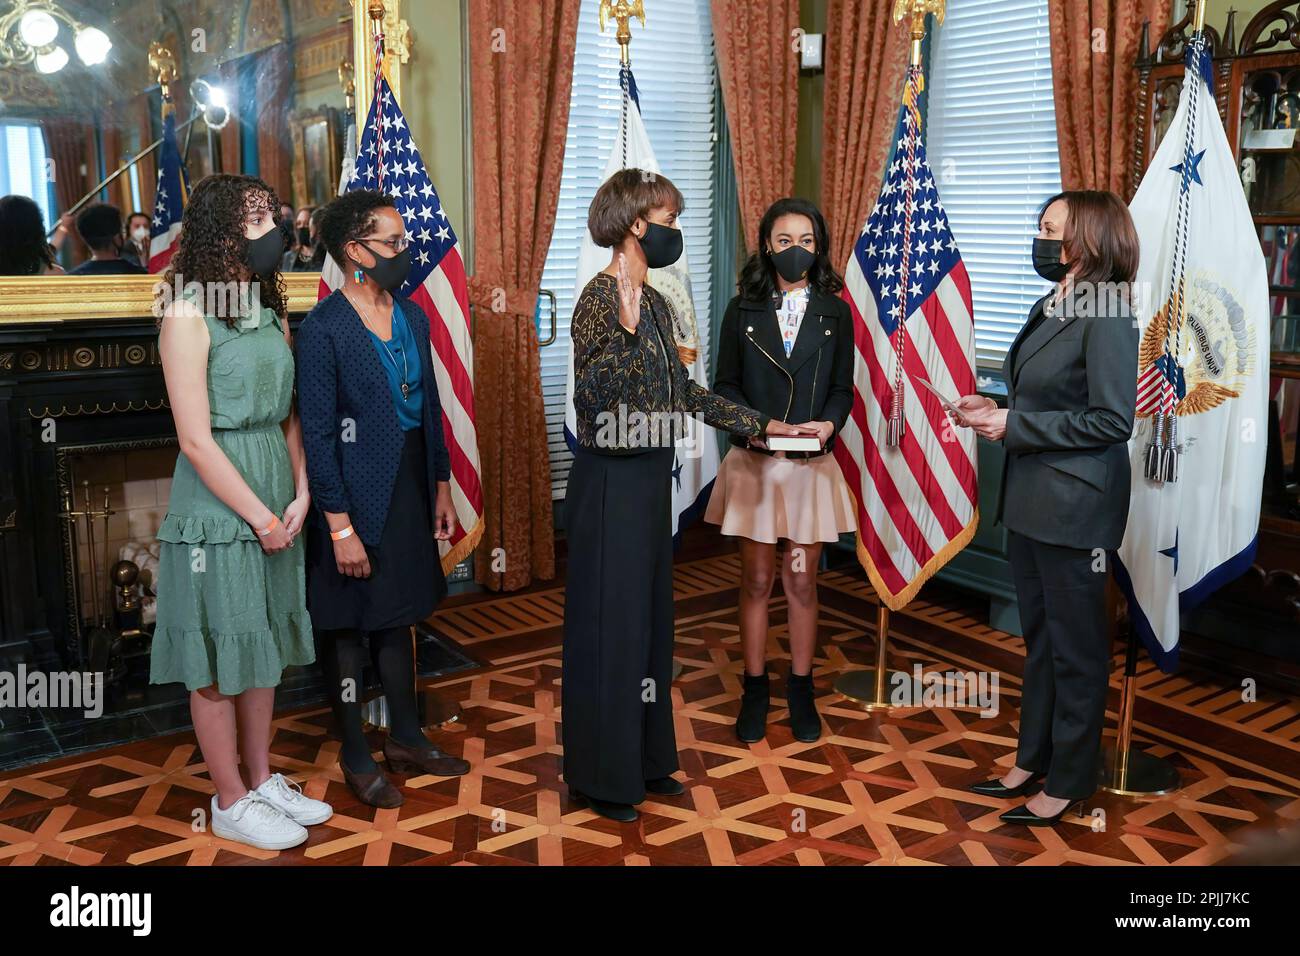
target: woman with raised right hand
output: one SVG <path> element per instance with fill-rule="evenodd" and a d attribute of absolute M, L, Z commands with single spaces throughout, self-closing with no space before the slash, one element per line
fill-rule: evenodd
<path fill-rule="evenodd" d="M 746 436 L 816 434 L 815 430 L 788 425 L 716 395 L 692 380 L 675 346 L 673 314 L 668 300 L 645 281 L 648 270 L 675 264 L 684 248 L 677 218 L 684 204 L 680 191 L 664 177 L 634 168 L 615 173 L 598 191 L 589 209 L 588 226 L 597 245 L 614 248 L 610 264 L 587 284 L 575 305 L 572 326 L 578 441 L 564 505 L 568 554 L 562 672 L 564 777 L 572 796 L 611 820 L 632 821 L 647 792 L 669 797 L 684 793 L 683 785 L 671 775 L 678 769 L 671 703 L 673 628 L 672 555 L 672 475 L 677 437 L 682 434 L 682 416 L 698 415 L 715 427 Z"/>

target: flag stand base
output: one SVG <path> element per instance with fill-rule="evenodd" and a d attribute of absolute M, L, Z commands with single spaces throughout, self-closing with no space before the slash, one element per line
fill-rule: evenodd
<path fill-rule="evenodd" d="M 1137 640 L 1130 628 L 1121 690 L 1117 742 L 1113 747 L 1108 747 L 1104 750 L 1100 786 L 1104 792 L 1131 797 L 1162 795 L 1178 790 L 1181 784 L 1178 769 L 1167 759 L 1154 756 L 1132 746 L 1134 712 L 1136 701 Z"/>
<path fill-rule="evenodd" d="M 877 645 L 876 666 L 872 669 L 850 671 L 839 676 L 834 683 L 834 689 L 842 695 L 858 703 L 867 711 L 888 710 L 895 706 L 887 698 L 886 687 L 901 688 L 913 682 L 912 677 L 904 672 L 888 670 L 886 662 L 890 609 L 882 602 L 878 607 L 877 620 Z M 918 700 L 916 693 L 908 693 L 907 700 Z"/>

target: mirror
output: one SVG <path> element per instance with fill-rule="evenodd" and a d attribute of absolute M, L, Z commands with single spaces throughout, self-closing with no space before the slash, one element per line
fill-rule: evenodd
<path fill-rule="evenodd" d="M 277 192 L 285 207 L 286 239 L 293 238 L 283 271 L 319 271 L 323 256 L 316 251 L 309 213 L 337 193 L 351 100 L 354 0 L 0 0 L 0 196 L 25 196 L 35 204 L 48 231 L 92 188 L 160 139 L 171 126 L 164 119 L 164 88 L 170 94 L 177 151 L 190 186 L 215 171 L 259 175 Z M 72 275 L 119 275 L 149 266 L 149 242 L 134 239 L 147 224 L 152 235 L 167 225 L 168 200 L 158 192 L 159 171 L 168 163 L 166 145 L 149 152 L 96 194 L 79 212 L 101 202 L 116 208 L 122 224 L 115 237 L 102 234 L 115 217 L 99 209 L 82 237 L 75 226 L 50 236 L 58 267 Z M 9 240 L 11 219 L 30 218 L 31 203 L 0 205 L 6 236 L 0 238 L 0 275 L 32 275 L 31 257 Z M 307 230 L 308 246 L 297 246 L 298 224 Z"/>

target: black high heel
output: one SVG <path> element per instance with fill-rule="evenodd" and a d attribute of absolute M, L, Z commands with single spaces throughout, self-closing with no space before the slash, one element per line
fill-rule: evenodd
<path fill-rule="evenodd" d="M 1008 787 L 1003 784 L 1000 778 L 981 782 L 970 785 L 968 789 L 972 792 L 983 795 L 1000 798 L 1009 798 L 1023 796 L 1029 792 L 1030 788 L 1038 784 L 1045 778 L 1046 773 L 1033 773 L 1027 780 L 1014 787 Z"/>
<path fill-rule="evenodd" d="M 1084 818 L 1084 807 L 1087 797 L 1072 801 L 1054 815 L 1049 817 L 1040 816 L 1029 810 L 1027 804 L 1019 806 L 1000 815 L 1000 819 L 1006 823 L 1022 825 L 1032 827 L 1044 827 L 1055 826 L 1067 812 L 1077 807 L 1077 817 Z"/>
<path fill-rule="evenodd" d="M 637 820 L 639 815 L 637 810 L 632 805 L 606 801 L 591 797 L 570 786 L 569 791 L 570 799 L 579 804 L 584 804 L 599 815 L 620 822 L 633 822 Z"/>

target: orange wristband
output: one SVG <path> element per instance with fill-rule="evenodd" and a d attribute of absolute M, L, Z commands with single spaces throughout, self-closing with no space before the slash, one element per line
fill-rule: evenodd
<path fill-rule="evenodd" d="M 271 523 L 263 530 L 257 530 L 256 533 L 260 536 L 265 536 L 270 534 L 280 523 L 279 518 L 273 514 Z"/>
<path fill-rule="evenodd" d="M 351 525 L 350 525 L 338 531 L 331 531 L 330 534 L 331 539 L 336 540 L 341 540 L 351 536 L 353 533 L 353 529 Z"/>

